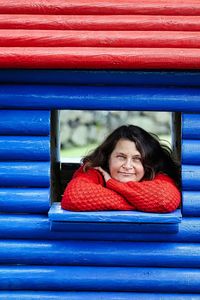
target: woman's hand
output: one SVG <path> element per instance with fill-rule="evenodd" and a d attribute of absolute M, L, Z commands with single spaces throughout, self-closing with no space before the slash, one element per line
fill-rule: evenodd
<path fill-rule="evenodd" d="M 93 169 L 97 169 L 96 170 L 100 171 L 100 172 L 103 176 L 106 183 L 110 178 L 111 180 L 111 177 L 109 173 L 100 167 L 96 167 Z"/>

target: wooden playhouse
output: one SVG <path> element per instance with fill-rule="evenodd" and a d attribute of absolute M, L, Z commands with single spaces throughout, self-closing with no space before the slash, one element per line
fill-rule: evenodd
<path fill-rule="evenodd" d="M 200 299 L 200 112 L 200 2 L 196 0 L 156 1 L 110 0 L 64 1 L 60 0 L 12 1 L 0 1 L 0 171 L 0 299 L 117 299 Z M 98 212 L 77 213 L 60 210 L 61 183 L 66 180 L 59 157 L 59 111 L 63 110 L 103 110 L 170 111 L 173 115 L 172 127 L 174 148 L 181 157 L 182 179 L 182 207 L 172 214 L 152 214 L 137 212 Z"/>

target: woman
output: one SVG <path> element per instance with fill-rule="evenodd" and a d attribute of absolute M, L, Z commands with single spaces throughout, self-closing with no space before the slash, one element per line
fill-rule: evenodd
<path fill-rule="evenodd" d="M 63 209 L 75 211 L 91 211 L 114 210 L 135 210 L 147 212 L 151 212 L 164 213 L 174 211 L 180 204 L 180 192 L 178 188 L 179 174 L 179 168 L 172 158 L 171 151 L 168 147 L 161 145 L 156 137 L 137 126 L 129 125 L 119 127 L 107 137 L 105 141 L 90 154 L 83 159 L 83 164 L 75 173 L 72 179 L 66 188 L 62 200 L 61 205 Z"/>

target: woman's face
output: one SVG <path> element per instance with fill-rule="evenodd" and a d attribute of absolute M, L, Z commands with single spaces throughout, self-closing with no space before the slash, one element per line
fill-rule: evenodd
<path fill-rule="evenodd" d="M 109 161 L 109 169 L 111 177 L 121 182 L 125 182 L 134 181 L 134 182 L 139 181 L 143 178 L 144 174 L 144 168 L 141 161 L 141 156 L 140 152 L 136 149 L 136 146 L 134 142 L 129 140 L 124 139 L 120 139 L 117 143 L 112 153 L 111 154 Z"/>

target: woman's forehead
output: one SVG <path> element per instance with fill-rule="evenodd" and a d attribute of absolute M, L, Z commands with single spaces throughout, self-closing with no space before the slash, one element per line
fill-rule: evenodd
<path fill-rule="evenodd" d="M 117 143 L 114 149 L 115 152 L 126 153 L 130 153 L 136 155 L 134 154 L 139 154 L 141 153 L 137 150 L 135 142 L 125 139 L 120 139 Z"/>

